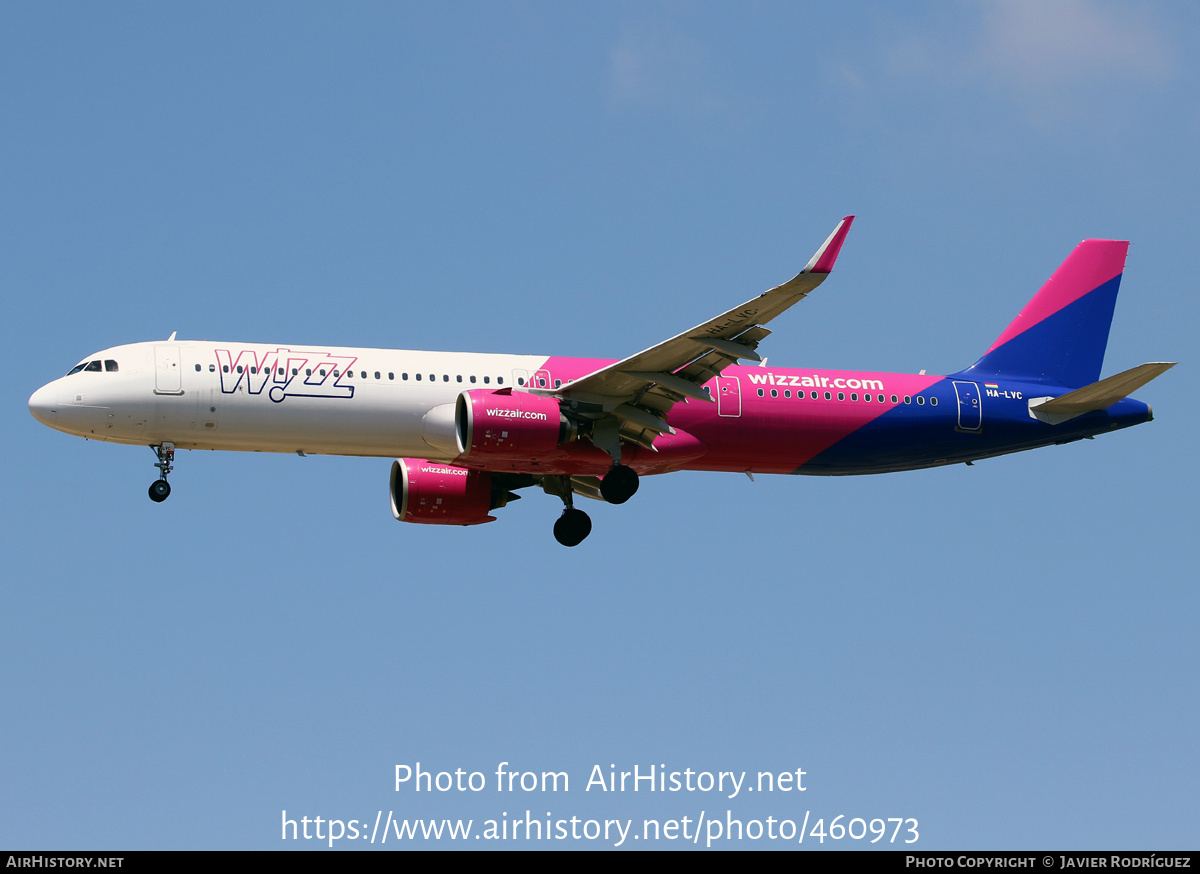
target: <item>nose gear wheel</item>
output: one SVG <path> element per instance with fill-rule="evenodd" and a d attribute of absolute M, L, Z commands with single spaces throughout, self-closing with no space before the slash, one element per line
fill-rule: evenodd
<path fill-rule="evenodd" d="M 148 492 L 150 499 L 158 504 L 165 501 L 170 494 L 171 488 L 167 480 L 167 476 L 173 469 L 173 464 L 175 449 L 175 445 L 169 441 L 151 447 L 155 452 L 158 460 L 154 466 L 160 470 L 160 477 L 150 485 Z"/>

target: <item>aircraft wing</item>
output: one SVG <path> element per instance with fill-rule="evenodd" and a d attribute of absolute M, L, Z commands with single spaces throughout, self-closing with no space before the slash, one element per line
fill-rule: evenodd
<path fill-rule="evenodd" d="M 573 381 L 555 391 L 537 391 L 575 402 L 569 406 L 596 419 L 615 417 L 621 438 L 651 448 L 655 436 L 672 431 L 663 418 L 672 405 L 687 398 L 703 401 L 713 401 L 701 386 L 738 359 L 761 361 L 754 348 L 771 332 L 762 326 L 805 297 L 824 280 L 832 268 L 855 216 L 844 217 L 799 274 L 790 280 L 706 322 L 632 356 Z"/>

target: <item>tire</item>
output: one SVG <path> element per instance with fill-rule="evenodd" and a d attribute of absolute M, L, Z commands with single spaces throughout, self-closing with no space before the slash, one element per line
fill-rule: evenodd
<path fill-rule="evenodd" d="M 592 524 L 589 516 L 581 510 L 571 508 L 565 509 L 554 525 L 554 535 L 557 541 L 564 546 L 571 547 L 578 545 L 590 534 Z"/>
<path fill-rule="evenodd" d="M 632 469 L 623 465 L 615 465 L 601 481 L 600 490 L 606 502 L 613 504 L 621 504 L 627 501 L 637 492 L 639 485 L 638 474 Z"/>
<path fill-rule="evenodd" d="M 169 497 L 171 490 L 169 483 L 165 479 L 160 479 L 153 482 L 150 486 L 148 492 L 150 499 L 156 503 L 160 503 L 164 501 Z"/>

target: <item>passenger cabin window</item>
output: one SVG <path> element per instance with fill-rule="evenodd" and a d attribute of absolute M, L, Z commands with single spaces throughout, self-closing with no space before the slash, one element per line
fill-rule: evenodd
<path fill-rule="evenodd" d="M 200 364 L 198 362 L 195 366 L 196 373 L 197 372 L 201 372 L 202 369 Z"/>

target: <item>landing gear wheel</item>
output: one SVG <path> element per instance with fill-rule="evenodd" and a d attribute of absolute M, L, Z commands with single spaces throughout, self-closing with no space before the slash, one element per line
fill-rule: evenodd
<path fill-rule="evenodd" d="M 554 525 L 553 529 L 556 540 L 564 546 L 573 547 L 582 542 L 590 533 L 592 526 L 590 518 L 585 512 L 572 508 L 566 508 Z"/>
<path fill-rule="evenodd" d="M 603 497 L 609 504 L 621 504 L 627 501 L 637 492 L 639 485 L 638 474 L 628 466 L 622 465 L 615 465 L 601 481 L 600 490 Z"/>
<path fill-rule="evenodd" d="M 171 489 L 166 477 L 172 472 L 175 449 L 175 443 L 165 441 L 159 444 L 149 446 L 156 453 L 157 461 L 154 466 L 160 470 L 160 478 L 152 483 L 148 491 L 150 499 L 157 503 L 164 502 L 170 493 Z"/>

